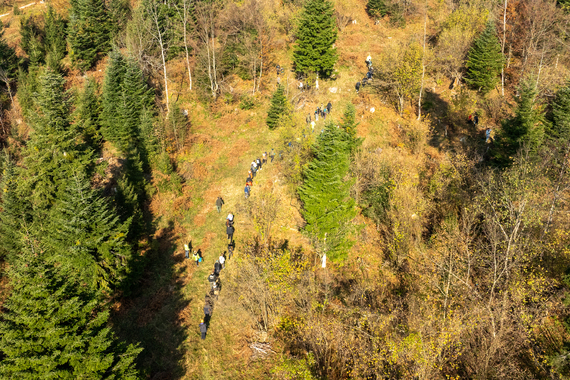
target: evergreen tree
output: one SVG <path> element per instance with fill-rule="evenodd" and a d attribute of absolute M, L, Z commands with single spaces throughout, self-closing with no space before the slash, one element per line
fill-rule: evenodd
<path fill-rule="evenodd" d="M 48 69 L 45 75 L 40 77 L 39 92 L 36 96 L 38 111 L 36 115 L 30 116 L 33 128 L 27 148 L 27 155 L 25 159 L 27 170 L 26 175 L 28 183 L 26 185 L 32 192 L 32 205 L 36 208 L 47 209 L 54 203 L 58 187 L 77 170 L 84 170 L 87 166 L 92 164 L 92 151 L 82 145 L 79 133 L 70 123 L 70 102 L 68 93 L 64 89 L 64 80 L 60 74 Z"/>
<path fill-rule="evenodd" d="M 281 118 L 286 114 L 287 110 L 287 100 L 284 91 L 284 87 L 279 84 L 276 90 L 272 97 L 271 104 L 266 121 L 266 123 L 270 129 L 274 129 L 279 126 Z"/>
<path fill-rule="evenodd" d="M 141 350 L 131 345 L 127 346 L 117 341 L 108 325 L 109 312 L 98 304 L 96 294 L 58 273 L 58 269 L 46 258 L 52 253 L 39 246 L 34 238 L 26 234 L 23 244 L 24 248 L 11 265 L 9 272 L 11 295 L 3 305 L 3 312 L 0 316 L 0 353 L 4 354 L 0 369 L 0 377 L 14 379 L 136 379 L 139 375 L 134 367 L 134 360 Z"/>
<path fill-rule="evenodd" d="M 296 35 L 297 39 L 297 45 L 293 54 L 295 67 L 296 72 L 304 74 L 312 74 L 316 72 L 322 76 L 327 77 L 331 75 L 338 57 L 335 49 L 333 46 L 336 41 L 337 33 L 334 15 L 334 8 L 332 3 L 327 0 L 309 0 L 305 5 L 300 21 Z"/>
<path fill-rule="evenodd" d="M 121 122 L 120 114 L 118 110 L 122 99 L 122 85 L 124 80 L 126 69 L 126 62 L 124 58 L 118 50 L 114 49 L 109 56 L 109 63 L 107 67 L 103 84 L 101 122 L 103 129 L 103 134 L 106 140 L 115 142 L 117 138 L 117 131 L 116 126 Z"/>
<path fill-rule="evenodd" d="M 0 20 L 0 69 L 7 73 L 8 77 L 13 77 L 16 75 L 18 68 L 18 59 L 16 55 L 15 50 L 7 44 L 4 38 L 4 27 L 2 22 Z"/>
<path fill-rule="evenodd" d="M 551 139 L 563 141 L 567 143 L 570 139 L 570 82 L 569 82 L 557 92 L 554 100 L 552 103 L 552 110 L 550 115 L 550 120 L 551 122 L 548 129 L 548 135 Z"/>
<path fill-rule="evenodd" d="M 370 16 L 374 18 L 379 18 L 384 17 L 387 13 L 387 7 L 384 0 L 368 0 L 367 7 L 366 5 L 366 10 L 369 15 Z"/>
<path fill-rule="evenodd" d="M 55 10 L 50 3 L 44 18 L 45 22 L 45 39 L 44 44 L 47 55 L 46 60 L 47 64 L 54 69 L 58 68 L 61 60 L 65 57 L 67 44 L 66 39 L 66 32 L 67 28 L 66 21 Z"/>
<path fill-rule="evenodd" d="M 120 31 L 124 29 L 128 21 L 131 12 L 130 5 L 128 0 L 110 0 L 108 3 L 108 13 L 111 27 L 109 31 L 111 39 L 118 35 Z"/>
<path fill-rule="evenodd" d="M 467 70 L 466 82 L 474 89 L 481 89 L 485 94 L 496 86 L 498 80 L 498 76 L 504 63 L 504 58 L 501 52 L 501 48 L 500 43 L 497 37 L 494 24 L 490 21 L 482 33 L 474 42 L 470 50 L 466 64 Z"/>
<path fill-rule="evenodd" d="M 90 69 L 98 59 L 101 53 L 106 53 L 110 47 L 110 23 L 104 0 L 72 0 L 71 5 L 68 41 L 70 49 L 70 56 L 73 64 L 78 68 L 84 71 Z"/>
<path fill-rule="evenodd" d="M 30 222 L 29 209 L 28 204 L 26 201 L 27 196 L 21 192 L 21 188 L 18 187 L 18 180 L 21 174 L 19 170 L 9 156 L 5 153 L 0 186 L 0 258 L 7 257 L 17 254 L 20 250 L 19 234 L 22 227 Z"/>
<path fill-rule="evenodd" d="M 20 44 L 21 47 L 29 57 L 29 63 L 33 66 L 37 66 L 44 63 L 45 55 L 44 38 L 44 32 L 35 17 L 29 17 L 27 18 L 23 17 L 20 22 L 20 33 L 21 37 Z"/>
<path fill-rule="evenodd" d="M 119 223 L 119 218 L 108 205 L 107 199 L 102 197 L 97 190 L 92 189 L 89 181 L 83 173 L 78 172 L 68 179 L 66 186 L 61 188 L 58 200 L 50 217 L 45 234 L 54 253 L 51 259 L 58 263 L 60 272 L 66 272 L 69 279 L 77 279 L 77 283 L 86 284 L 92 288 L 108 289 L 110 285 L 118 285 L 123 280 L 132 256 L 131 248 L 125 240 L 129 232 L 130 218 L 124 223 Z"/>
<path fill-rule="evenodd" d="M 343 128 L 338 128 L 330 123 L 325 126 L 324 132 L 319 136 L 314 148 L 314 158 L 310 163 L 304 174 L 304 183 L 299 189 L 299 195 L 303 205 L 302 214 L 307 224 L 305 230 L 313 239 L 323 246 L 328 256 L 334 259 L 342 259 L 345 255 L 352 242 L 347 239 L 350 221 L 356 216 L 355 201 L 351 198 L 349 193 L 352 182 L 344 180 L 349 170 L 351 158 L 350 153 L 355 143 L 354 137 Z"/>
<path fill-rule="evenodd" d="M 78 131 L 81 135 L 86 144 L 95 149 L 100 145 L 102 136 L 101 133 L 99 116 L 101 112 L 101 106 L 97 94 L 97 84 L 92 78 L 88 78 L 86 81 L 82 92 L 77 99 L 76 108 L 76 122 Z"/>
<path fill-rule="evenodd" d="M 524 143 L 532 150 L 536 150 L 542 143 L 544 139 L 544 119 L 543 108 L 535 102 L 536 94 L 536 88 L 534 82 L 530 80 L 526 80 L 521 83 L 519 91 L 520 95 L 518 99 L 514 117 L 503 122 L 502 129 L 499 136 L 499 148 L 502 152 L 502 159 L 508 161 L 515 155 L 520 146 Z"/>

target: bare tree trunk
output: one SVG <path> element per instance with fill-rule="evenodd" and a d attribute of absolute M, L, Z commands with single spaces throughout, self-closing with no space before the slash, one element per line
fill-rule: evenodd
<path fill-rule="evenodd" d="M 508 0 L 505 0 L 504 5 L 503 26 L 503 36 L 501 50 L 502 48 L 502 55 L 504 58 L 504 53 L 506 41 L 506 18 L 507 4 Z M 504 90 L 505 78 L 504 67 L 504 63 L 501 69 L 501 95 L 504 96 Z"/>
<path fill-rule="evenodd" d="M 419 95 L 418 106 L 418 115 L 417 120 L 419 121 L 421 118 L 421 103 L 423 90 L 424 86 L 425 70 L 425 62 L 426 46 L 427 24 L 427 7 L 426 10 L 424 21 L 424 39 L 423 44 L 422 65 L 422 73 L 421 86 Z"/>
<path fill-rule="evenodd" d="M 163 37 L 163 33 L 161 30 L 159 23 L 159 10 L 158 8 L 159 4 L 152 2 L 149 11 L 153 21 L 154 25 L 157 28 L 152 31 L 153 38 L 158 42 L 160 48 L 161 54 L 165 92 L 167 113 L 168 115 L 170 111 L 169 106 L 169 98 L 168 83 L 166 61 L 166 48 Z"/>

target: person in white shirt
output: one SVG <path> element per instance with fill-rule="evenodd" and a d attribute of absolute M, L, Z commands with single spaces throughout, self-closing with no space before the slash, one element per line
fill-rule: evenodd
<path fill-rule="evenodd" d="M 222 269 L 225 269 L 225 259 L 226 261 L 224 254 L 223 254 L 219 257 L 219 261 L 222 266 Z"/>

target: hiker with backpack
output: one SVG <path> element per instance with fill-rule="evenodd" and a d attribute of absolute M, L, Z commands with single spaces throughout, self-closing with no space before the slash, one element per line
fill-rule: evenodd
<path fill-rule="evenodd" d="M 248 199 L 250 195 L 250 187 L 246 182 L 245 188 L 244 186 L 244 191 L 245 199 Z"/>
<path fill-rule="evenodd" d="M 230 243 L 229 245 L 228 243 L 228 260 L 231 259 L 231 258 L 233 254 L 234 248 L 234 244 Z"/>
<path fill-rule="evenodd" d="M 222 268 L 222 266 L 218 259 L 215 263 L 214 266 L 214 274 L 218 277 Z"/>
<path fill-rule="evenodd" d="M 229 213 L 226 219 L 226 227 L 231 226 L 233 226 L 234 220 L 234 215 L 231 213 Z"/>
<path fill-rule="evenodd" d="M 328 112 L 328 114 L 330 114 L 332 109 L 332 105 L 330 101 L 329 101 L 326 107 Z"/>
<path fill-rule="evenodd" d="M 267 152 L 264 152 L 262 155 L 262 163 L 264 166 L 267 162 Z"/>
<path fill-rule="evenodd" d="M 223 205 L 225 203 L 221 197 L 222 196 L 218 196 L 218 197 L 215 203 L 216 203 L 216 205 L 218 213 L 220 213 Z"/>
<path fill-rule="evenodd" d="M 367 65 L 367 67 L 371 67 L 372 65 L 372 59 L 370 54 L 369 52 L 367 59 L 366 57 L 366 61 L 365 61 Z"/>
<path fill-rule="evenodd" d="M 222 267 L 222 269 L 225 269 L 225 262 L 226 260 L 225 255 L 225 251 L 224 254 L 220 255 L 220 256 L 218 260 Z"/>
<path fill-rule="evenodd" d="M 213 309 L 210 303 L 206 302 L 203 309 L 204 311 L 205 318 L 206 323 L 210 320 L 212 313 Z"/>
<path fill-rule="evenodd" d="M 228 240 L 230 243 L 233 242 L 233 235 L 235 230 L 233 226 L 234 225 L 231 225 L 227 226 L 227 232 Z"/>
<path fill-rule="evenodd" d="M 194 251 L 193 255 L 193 259 L 196 263 L 197 267 L 201 261 L 201 258 L 199 254 L 197 253 L 199 252 Z"/>
<path fill-rule="evenodd" d="M 260 158 L 257 158 L 256 161 L 257 166 L 259 171 L 263 170 L 262 169 L 262 162 Z"/>

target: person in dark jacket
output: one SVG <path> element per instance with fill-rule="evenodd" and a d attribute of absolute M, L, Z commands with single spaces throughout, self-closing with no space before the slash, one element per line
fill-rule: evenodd
<path fill-rule="evenodd" d="M 245 199 L 248 199 L 250 194 L 250 187 L 246 182 L 246 186 L 244 187 L 244 191 Z"/>
<path fill-rule="evenodd" d="M 223 205 L 224 203 L 223 199 L 219 196 L 216 201 L 216 205 L 218 213 L 220 213 Z"/>
<path fill-rule="evenodd" d="M 361 86 L 361 83 L 359 82 L 357 82 L 355 86 L 356 91 L 357 95 Z"/>
<path fill-rule="evenodd" d="M 206 302 L 204 308 L 204 310 L 205 318 L 204 318 L 206 322 L 211 318 L 212 312 L 212 307 L 209 302 Z"/>
<path fill-rule="evenodd" d="M 201 335 L 201 339 L 204 340 L 205 340 L 207 332 L 207 326 L 203 319 L 201 322 L 199 326 Z"/>
<path fill-rule="evenodd" d="M 233 226 L 234 225 L 231 225 L 227 226 L 227 233 L 228 239 L 230 243 L 233 242 L 233 235 L 235 230 Z"/>
<path fill-rule="evenodd" d="M 219 276 L 219 274 L 222 268 L 222 266 L 218 260 L 217 260 L 214 265 L 214 274 L 217 276 Z"/>
<path fill-rule="evenodd" d="M 231 259 L 231 258 L 233 254 L 234 249 L 234 245 L 232 244 L 228 244 L 228 260 Z"/>
<path fill-rule="evenodd" d="M 327 105 L 327 110 L 329 115 L 330 114 L 332 109 L 332 105 L 330 101 L 329 101 Z"/>

